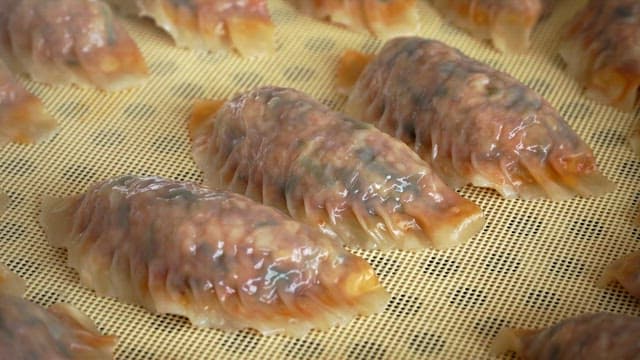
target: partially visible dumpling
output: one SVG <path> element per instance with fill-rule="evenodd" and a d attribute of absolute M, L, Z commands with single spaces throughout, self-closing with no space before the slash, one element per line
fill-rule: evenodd
<path fill-rule="evenodd" d="M 0 61 L 0 147 L 8 142 L 27 143 L 36 143 L 46 138 L 52 134 L 58 123 L 46 112 L 41 101 L 25 89 L 12 75 L 1 59 Z"/>
<path fill-rule="evenodd" d="M 397 36 L 412 35 L 416 33 L 418 26 L 418 17 L 415 0 L 312 0 L 291 0 L 292 4 L 301 12 L 309 16 L 328 21 L 354 31 L 369 33 L 379 38 L 386 39 Z"/>
<path fill-rule="evenodd" d="M 586 96 L 601 103 L 613 106 L 625 111 L 632 111 L 638 102 L 640 83 L 640 2 L 636 0 L 590 0 L 586 6 L 576 14 L 569 24 L 560 49 L 560 54 L 567 64 L 567 70 L 586 90 Z"/>
<path fill-rule="evenodd" d="M 530 360 L 565 360 L 584 359 L 597 360 L 620 359 L 637 359 L 640 351 L 640 317 L 607 313 L 596 313 L 582 315 L 564 320 L 548 328 L 535 330 L 509 329 L 504 329 L 499 333 L 492 346 L 493 352 L 497 355 L 513 350 L 521 359 Z"/>
<path fill-rule="evenodd" d="M 124 27 L 114 15 L 108 5 L 100 0 L 0 0 L 0 56 L 6 60 L 9 68 L 15 72 L 26 73 L 34 80 L 50 84 L 72 84 L 109 90 L 118 90 L 141 85 L 148 75 L 148 70 L 144 59 L 136 44 Z"/>
<path fill-rule="evenodd" d="M 41 221 L 49 241 L 54 246 L 68 248 L 68 264 L 79 272 L 81 282 L 101 295 L 115 297 L 127 302 L 138 304 L 153 312 L 177 314 L 188 317 L 195 326 L 229 330 L 253 328 L 265 334 L 285 333 L 294 336 L 302 336 L 313 328 L 323 329 L 346 324 L 357 315 L 372 314 L 383 310 L 389 297 L 368 263 L 345 250 L 338 243 L 307 226 L 294 221 L 275 209 L 256 203 L 245 197 L 234 193 L 212 190 L 194 183 L 174 181 L 157 177 L 118 176 L 90 186 L 86 193 L 59 199 L 44 199 Z"/>
<path fill-rule="evenodd" d="M 162 28 L 172 36 L 178 46 L 189 48 L 214 51 L 226 47 L 235 48 L 242 56 L 258 56 L 271 53 L 275 48 L 273 36 L 274 32 L 274 27 L 271 21 L 266 0 L 184 0 L 180 1 L 164 0 L 108 0 L 124 13 L 132 13 L 150 17 Z"/>
<path fill-rule="evenodd" d="M 117 339 L 113 336 L 103 336 L 97 329 L 92 320 L 71 305 L 63 304 L 55 304 L 46 309 L 21 298 L 26 288 L 23 280 L 0 264 L 0 335 L 0 359 L 50 359 L 54 360 L 63 359 L 75 359 L 79 360 L 88 359 L 112 359 Z"/>
<path fill-rule="evenodd" d="M 551 10 L 554 0 L 433 0 L 433 5 L 441 12 L 444 17 L 455 25 L 482 39 L 491 39 L 495 47 L 502 52 L 523 52 L 529 48 L 531 35 L 535 27 L 543 16 Z"/>

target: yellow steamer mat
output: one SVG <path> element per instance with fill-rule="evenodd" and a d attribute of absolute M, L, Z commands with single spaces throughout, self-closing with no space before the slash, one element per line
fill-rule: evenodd
<path fill-rule="evenodd" d="M 37 219 L 41 195 L 64 196 L 84 192 L 90 183 L 123 173 L 148 174 L 201 182 L 203 177 L 193 162 L 186 124 L 195 99 L 227 99 L 234 94 L 261 85 L 288 86 L 306 92 L 339 111 L 347 100 L 335 90 L 334 72 L 341 54 L 348 48 L 374 53 L 382 47 L 382 41 L 301 16 L 286 1 L 274 0 L 269 3 L 275 26 L 276 54 L 258 59 L 246 59 L 228 52 L 207 53 L 176 48 L 169 36 L 147 19 L 126 18 L 125 25 L 139 45 L 149 64 L 151 77 L 142 88 L 113 93 L 67 86 L 51 87 L 20 79 L 43 103 L 60 124 L 57 135 L 38 145 L 9 144 L 0 149 L 0 188 L 11 197 L 7 212 L 0 217 L 0 260 L 28 281 L 27 298 L 45 306 L 60 302 L 71 303 L 93 319 L 103 333 L 120 337 L 115 355 L 120 359 L 313 359 L 490 358 L 490 342 L 502 326 L 525 328 L 545 327 L 569 317 L 600 310 L 640 316 L 640 304 L 617 285 L 599 289 L 596 282 L 610 262 L 640 248 L 640 227 L 636 224 L 640 189 L 640 160 L 627 142 L 637 116 L 594 103 L 583 96 L 581 88 L 567 73 L 557 52 L 562 26 L 585 1 L 565 1 L 535 30 L 530 51 L 524 55 L 501 54 L 491 47 L 446 23 L 426 2 L 419 2 L 420 35 L 440 40 L 519 79 L 541 93 L 565 116 L 568 123 L 593 149 L 602 172 L 618 186 L 616 191 L 598 198 L 576 198 L 563 202 L 506 200 L 491 190 L 465 186 L 460 194 L 483 208 L 487 222 L 484 230 L 465 245 L 446 251 L 393 252 L 355 251 L 372 265 L 392 297 L 384 313 L 353 320 L 349 325 L 325 332 L 315 331 L 300 339 L 278 335 L 265 338 L 254 331 L 227 332 L 192 327 L 185 317 L 151 314 L 139 307 L 98 296 L 80 284 L 77 273 L 66 265 L 66 251 L 49 246 Z"/>

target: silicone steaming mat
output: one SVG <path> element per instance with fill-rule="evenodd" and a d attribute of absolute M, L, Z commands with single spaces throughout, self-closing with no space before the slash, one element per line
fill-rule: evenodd
<path fill-rule="evenodd" d="M 371 52 L 380 49 L 382 42 L 303 17 L 281 0 L 269 3 L 276 26 L 277 54 L 261 59 L 243 59 L 227 52 L 203 53 L 175 48 L 169 37 L 148 20 L 128 19 L 125 23 L 145 55 L 153 75 L 143 88 L 113 94 L 72 87 L 51 87 L 24 80 L 28 88 L 43 99 L 47 108 L 61 122 L 57 136 L 37 146 L 8 145 L 0 150 L 0 186 L 11 198 L 9 209 L 0 219 L 0 260 L 28 281 L 27 298 L 45 306 L 58 302 L 72 303 L 90 316 L 103 332 L 120 337 L 116 355 L 119 359 L 225 359 L 230 358 L 313 359 L 489 358 L 489 344 L 501 326 L 540 327 L 583 312 L 606 311 L 640 315 L 640 304 L 619 287 L 598 288 L 595 284 L 606 265 L 616 258 L 640 248 L 640 228 L 635 225 L 640 194 L 640 162 L 625 140 L 637 115 L 622 113 L 584 98 L 579 87 L 565 72 L 557 51 L 561 26 L 584 1 L 564 1 L 535 32 L 531 52 L 523 56 L 504 55 L 447 24 L 424 2 L 420 0 L 421 36 L 439 39 L 522 80 L 544 95 L 566 118 L 575 131 L 592 146 L 602 171 L 619 186 L 615 192 L 596 199 L 575 199 L 563 202 L 506 200 L 491 190 L 467 187 L 460 192 L 483 208 L 487 221 L 483 231 L 465 245 L 449 251 L 391 252 L 356 252 L 370 262 L 393 297 L 384 313 L 354 320 L 350 325 L 296 339 L 280 336 L 265 337 L 249 330 L 228 333 L 213 329 L 195 329 L 185 318 L 169 315 L 153 315 L 138 307 L 98 296 L 80 285 L 77 273 L 66 265 L 66 251 L 49 247 L 37 220 L 41 195 L 63 196 L 82 192 L 92 182 L 123 173 L 152 174 L 201 182 L 201 174 L 192 161 L 186 123 L 193 101 L 198 98 L 226 98 L 259 85 L 270 84 L 293 87 L 309 93 L 335 109 L 341 109 L 345 99 L 335 93 L 333 75 L 339 55 L 348 47 Z"/>

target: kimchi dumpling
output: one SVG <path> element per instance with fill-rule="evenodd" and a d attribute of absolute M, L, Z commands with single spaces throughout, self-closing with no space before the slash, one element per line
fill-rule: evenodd
<path fill-rule="evenodd" d="M 544 14 L 550 10 L 553 0 L 433 0 L 433 4 L 437 10 L 441 12 L 446 19 L 477 37 L 484 39 L 491 39 L 497 49 L 504 52 L 523 52 L 529 48 L 531 33 Z"/>
<path fill-rule="evenodd" d="M 497 355 L 513 350 L 520 358 L 528 360 L 558 360 L 589 359 L 593 360 L 618 359 L 636 359 L 640 353 L 640 317 L 607 313 L 595 313 L 582 315 L 564 320 L 546 329 L 532 330 L 512 329 L 508 328 L 501 331 L 493 343 L 492 350 Z"/>
<path fill-rule="evenodd" d="M 385 39 L 397 36 L 416 34 L 417 28 L 416 0 L 336 0 L 289 0 L 293 5 L 303 13 L 309 16 L 329 21 L 354 31 L 370 33 L 377 37 Z"/>
<path fill-rule="evenodd" d="M 198 107 L 191 125 L 194 159 L 204 173 L 205 183 L 213 187 L 227 188 L 287 212 L 294 218 L 319 228 L 350 246 L 366 249 L 390 249 L 447 248 L 463 243 L 480 230 L 484 222 L 480 208 L 447 187 L 422 160 L 405 145 L 371 126 L 338 113 L 296 90 L 276 87 L 263 87 L 234 97 L 216 112 L 215 108 L 203 111 Z"/>
<path fill-rule="evenodd" d="M 25 290 L 25 282 L 1 264 L 0 266 L 0 359 L 112 359 L 117 339 L 112 336 L 105 336 L 101 335 L 91 320 L 72 306 L 65 304 L 55 304 L 46 309 L 21 298 Z"/>
<path fill-rule="evenodd" d="M 183 0 L 179 1 L 165 0 L 108 0 L 126 12 L 135 11 L 133 3 L 137 4 L 137 14 L 152 18 L 157 24 L 171 35 L 178 46 L 183 47 L 206 50 L 217 50 L 226 46 L 234 48 L 243 56 L 257 56 L 271 53 L 274 48 L 274 27 L 271 21 L 266 0 Z"/>
<path fill-rule="evenodd" d="M 372 61 L 354 52 L 345 55 L 338 73 L 342 80 L 341 87 L 349 89 L 349 82 L 357 79 L 351 90 L 345 109 L 346 114 L 370 123 L 410 145 L 450 186 L 460 187 L 470 183 L 476 186 L 493 188 L 508 198 L 520 197 L 527 199 L 545 197 L 555 200 L 567 199 L 576 195 L 597 196 L 611 191 L 615 186 L 599 172 L 591 150 L 546 100 L 511 76 L 466 56 L 456 49 L 434 40 L 410 37 L 390 40 Z"/>
<path fill-rule="evenodd" d="M 640 299 L 640 251 L 626 255 L 615 261 L 607 267 L 600 281 L 603 286 L 613 282 L 618 282 L 633 296 Z"/>
<path fill-rule="evenodd" d="M 39 99 L 27 91 L 12 75 L 4 64 L 0 59 L 0 147 L 10 141 L 20 143 L 34 143 L 42 140 L 51 135 L 57 124 L 55 120 L 46 112 L 42 103 Z"/>
<path fill-rule="evenodd" d="M 188 317 L 195 326 L 227 329 L 255 328 L 264 334 L 285 333 L 295 336 L 305 335 L 311 328 L 324 329 L 349 322 L 354 316 L 371 314 L 384 310 L 388 296 L 368 263 L 343 249 L 337 242 L 271 208 L 234 193 L 211 190 L 193 183 L 173 181 L 157 177 L 118 176 L 91 186 L 86 193 L 61 199 L 44 199 L 41 220 L 49 241 L 54 246 L 68 248 L 68 264 L 79 272 L 81 282 L 100 294 L 143 306 L 151 312 L 176 314 Z"/>
<path fill-rule="evenodd" d="M 630 112 L 638 102 L 638 90 L 640 86 L 640 3 L 636 0 L 591 0 L 584 9 L 577 13 L 569 25 L 560 49 L 560 54 L 567 64 L 568 72 L 577 79 L 580 84 L 586 88 L 586 95 L 592 99 Z"/>
<path fill-rule="evenodd" d="M 14 72 L 27 73 L 34 80 L 51 84 L 75 84 L 83 86 L 93 86 L 107 90 L 118 90 L 140 85 L 147 76 L 148 70 L 145 62 L 137 46 L 124 27 L 114 15 L 108 5 L 99 0 L 0 0 L 0 54 Z"/>

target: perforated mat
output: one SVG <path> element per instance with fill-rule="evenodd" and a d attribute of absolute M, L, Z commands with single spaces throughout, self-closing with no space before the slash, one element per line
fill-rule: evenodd
<path fill-rule="evenodd" d="M 225 359 L 229 358 L 312 359 L 489 358 L 488 344 L 501 326 L 540 327 L 583 312 L 606 310 L 640 316 L 640 304 L 618 287 L 598 288 L 595 284 L 606 265 L 617 257 L 640 248 L 640 228 L 634 226 L 640 192 L 640 163 L 625 140 L 637 115 L 622 113 L 585 99 L 578 85 L 567 75 L 557 52 L 561 26 L 584 1 L 566 1 L 536 30 L 531 51 L 525 56 L 506 56 L 445 23 L 425 2 L 420 2 L 421 35 L 443 41 L 524 81 L 549 99 L 593 149 L 603 172 L 619 186 L 615 192 L 597 199 L 576 199 L 564 202 L 504 200 L 493 191 L 467 187 L 460 192 L 483 208 L 487 221 L 484 231 L 465 245 L 447 252 L 356 252 L 370 262 L 393 297 L 383 314 L 356 319 L 348 326 L 295 339 L 280 336 L 264 337 L 252 331 L 226 333 L 215 329 L 195 329 L 182 317 L 151 314 L 139 307 L 96 296 L 92 291 L 82 287 L 75 271 L 65 265 L 66 252 L 49 246 L 36 219 L 42 194 L 61 196 L 82 192 L 92 182 L 123 173 L 152 174 L 201 182 L 201 174 L 192 161 L 186 123 L 193 100 L 200 98 L 227 98 L 237 92 L 268 84 L 293 87 L 309 93 L 333 108 L 341 109 L 345 100 L 335 92 L 333 74 L 339 55 L 348 47 L 370 52 L 380 49 L 382 42 L 300 16 L 282 0 L 269 3 L 276 26 L 277 54 L 261 59 L 243 59 L 230 53 L 201 53 L 175 48 L 169 37 L 147 20 L 129 19 L 125 22 L 147 59 L 153 75 L 143 88 L 110 94 L 92 90 L 41 85 L 22 79 L 29 89 L 43 98 L 47 108 L 62 123 L 56 137 L 36 146 L 8 145 L 0 150 L 0 186 L 11 198 L 8 212 L 0 218 L 0 259 L 28 281 L 27 297 L 44 306 L 57 302 L 71 302 L 94 319 L 104 333 L 118 335 L 117 359 Z"/>

